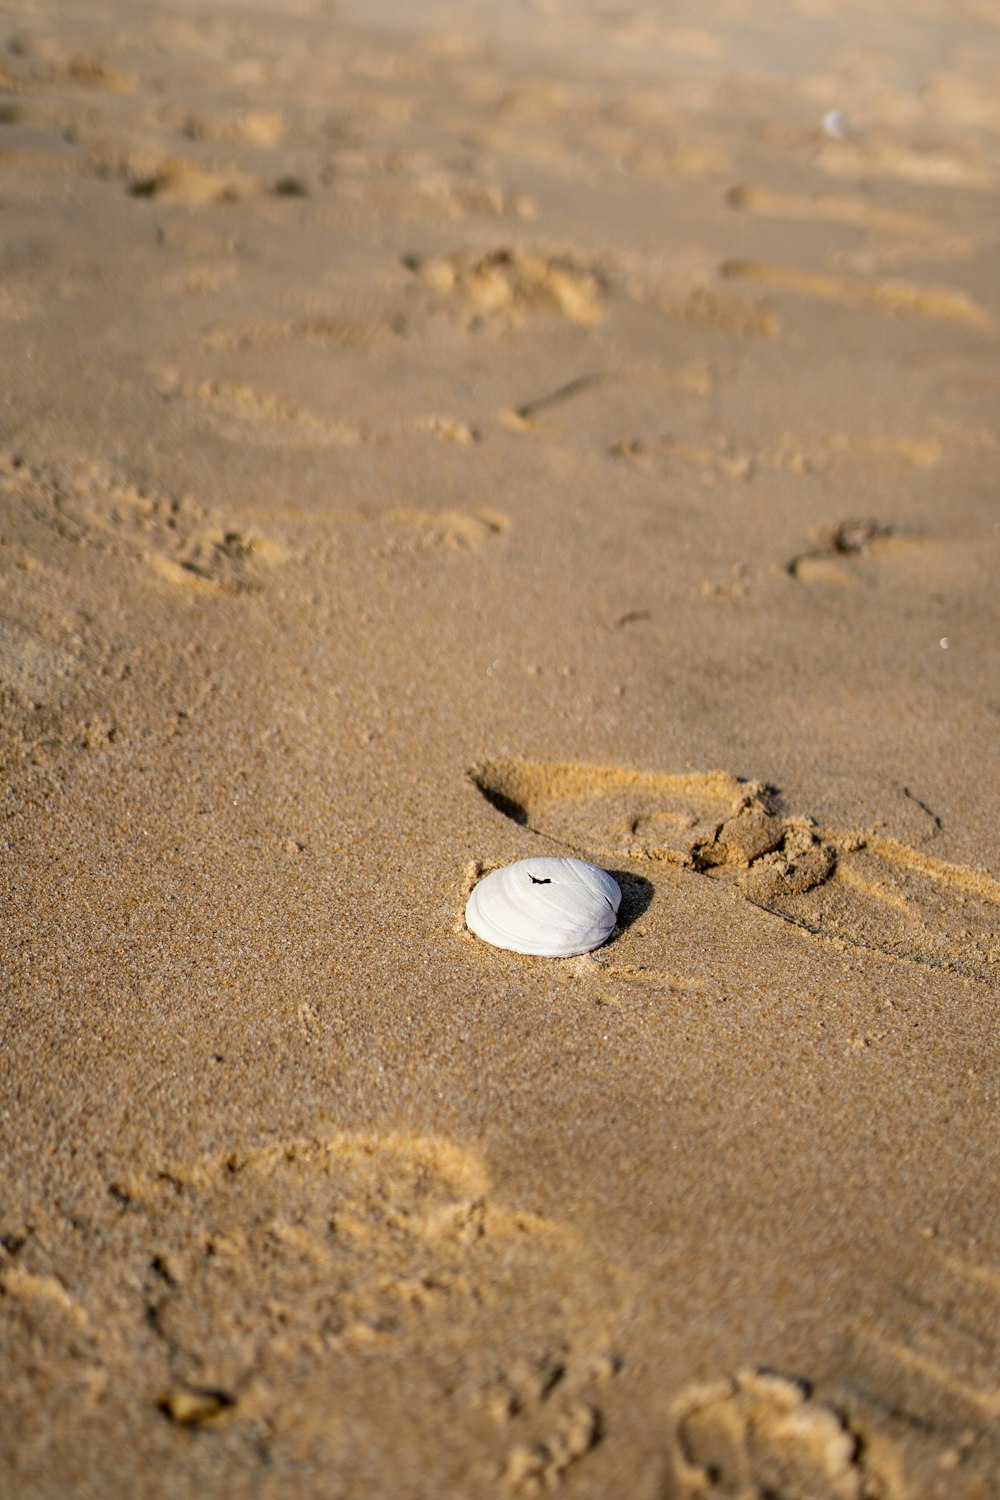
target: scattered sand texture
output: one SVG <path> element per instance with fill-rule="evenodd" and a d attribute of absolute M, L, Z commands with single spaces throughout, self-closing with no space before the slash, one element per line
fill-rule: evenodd
<path fill-rule="evenodd" d="M 0 52 L 0 502 L 0 1490 L 4 1500 L 281 1499 L 992 1500 L 1000 1467 L 1000 1211 L 995 1190 L 1000 874 L 998 859 L 997 201 L 999 28 L 980 0 L 839 8 L 829 0 L 658 6 L 543 0 L 529 6 L 241 0 L 213 7 L 100 0 L 21 0 L 7 11 Z M 477 871 L 564 853 L 608 868 L 623 891 L 616 929 L 598 953 L 552 962 L 490 949 L 463 928 L 463 894 Z"/>
<path fill-rule="evenodd" d="M 349 1469 L 365 1403 L 394 1390 L 397 1423 L 421 1431 L 443 1457 L 450 1432 L 463 1429 L 475 1444 L 482 1479 L 534 1494 L 588 1451 L 599 1434 L 601 1386 L 617 1371 L 622 1306 L 614 1269 L 596 1263 L 565 1226 L 497 1205 L 481 1161 L 443 1138 L 333 1135 L 161 1167 L 154 1175 L 109 1181 L 97 1212 L 31 1229 L 0 1276 L 5 1338 L 31 1337 L 44 1365 L 20 1371 L 6 1405 L 4 1427 L 23 1464 L 41 1438 L 38 1407 L 52 1378 L 68 1403 L 64 1422 L 86 1420 L 95 1407 L 121 1413 L 138 1400 L 180 1430 L 208 1428 L 227 1434 L 227 1448 L 246 1462 L 265 1429 L 282 1462 L 321 1462 Z M 516 1305 L 522 1334 L 512 1339 L 506 1323 Z"/>

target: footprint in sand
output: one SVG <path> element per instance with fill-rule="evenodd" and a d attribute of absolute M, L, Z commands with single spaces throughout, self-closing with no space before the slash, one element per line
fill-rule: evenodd
<path fill-rule="evenodd" d="M 942 426 L 925 434 L 855 433 L 835 430 L 815 433 L 785 432 L 761 447 L 743 439 L 739 444 L 726 434 L 712 434 L 708 443 L 671 433 L 636 436 L 618 440 L 611 446 L 611 455 L 650 473 L 670 472 L 678 463 L 696 468 L 707 481 L 737 481 L 750 479 L 761 471 L 776 471 L 798 475 L 823 474 L 842 470 L 931 469 L 962 450 L 993 447 L 990 435 Z M 820 535 L 816 547 L 785 564 L 792 576 L 805 576 L 814 561 L 857 554 L 892 536 L 891 528 L 868 521 L 845 521 L 831 532 Z M 898 550 L 904 539 L 896 537 L 889 550 Z M 846 579 L 842 569 L 838 581 Z"/>
<path fill-rule="evenodd" d="M 862 197 L 819 193 L 803 196 L 780 192 L 750 184 L 734 186 L 727 191 L 724 199 L 732 209 L 763 216 L 797 221 L 838 223 L 911 237 L 922 235 L 933 237 L 940 233 L 940 227 L 932 220 L 917 214 L 881 207 Z"/>
<path fill-rule="evenodd" d="M 976 445 L 976 434 L 950 431 L 943 429 L 919 434 L 855 433 L 834 430 L 814 434 L 787 432 L 755 454 L 755 459 L 762 467 L 800 474 L 824 473 L 858 465 L 873 466 L 885 465 L 916 470 L 930 469 L 939 465 L 953 447 Z"/>
<path fill-rule="evenodd" d="M 702 330 L 744 339 L 768 339 L 776 337 L 780 330 L 780 321 L 775 311 L 760 302 L 751 300 L 712 285 L 698 282 L 693 285 L 674 287 L 664 285 L 646 293 L 638 292 L 639 300 L 646 300 L 673 321 Z"/>
<path fill-rule="evenodd" d="M 505 515 L 491 511 L 461 511 L 456 509 L 428 510 L 417 508 L 399 508 L 388 513 L 386 517 L 392 529 L 386 533 L 382 550 L 389 553 L 415 551 L 447 551 L 452 552 L 477 551 L 502 537 L 510 526 Z"/>
<path fill-rule="evenodd" d="M 966 293 L 952 288 L 922 285 L 905 281 L 842 276 L 747 260 L 731 260 L 723 263 L 719 270 L 726 279 L 755 283 L 813 298 L 832 301 L 847 307 L 870 307 L 885 313 L 918 316 L 982 327 L 990 323 L 988 312 Z"/>
<path fill-rule="evenodd" d="M 820 1500 L 889 1500 L 899 1492 L 895 1483 L 869 1460 L 861 1440 L 839 1413 L 812 1398 L 806 1385 L 781 1375 L 744 1369 L 731 1378 L 685 1390 L 673 1407 L 670 1442 L 671 1496 L 682 1500 Z"/>
<path fill-rule="evenodd" d="M 215 167 L 174 152 L 164 152 L 159 145 L 98 136 L 76 167 L 82 175 L 103 180 L 119 180 L 131 198 L 181 205 L 189 209 L 239 202 L 279 191 L 278 187 L 233 166 Z M 85 140 L 88 132 L 85 126 L 76 130 L 77 140 Z"/>
<path fill-rule="evenodd" d="M 501 512 L 484 509 L 397 507 L 382 512 L 370 512 L 359 509 L 308 510 L 300 507 L 268 507 L 254 513 L 261 522 L 292 539 L 311 529 L 320 530 L 325 539 L 338 532 L 353 533 L 366 541 L 378 555 L 387 557 L 425 553 L 472 553 L 494 545 L 506 535 L 510 526 L 509 518 Z M 445 433 L 442 440 L 461 442 L 475 440 Z"/>
<path fill-rule="evenodd" d="M 263 1421 L 276 1451 L 294 1461 L 338 1462 L 359 1443 L 392 1469 L 372 1425 L 391 1408 L 395 1430 L 427 1439 L 429 1493 L 445 1480 L 457 1444 L 470 1454 L 485 1486 L 527 1496 L 549 1490 L 596 1446 L 602 1434 L 601 1387 L 620 1367 L 615 1350 L 627 1316 L 620 1275 L 560 1223 L 501 1205 L 479 1156 L 444 1137 L 333 1133 L 176 1163 L 112 1180 L 104 1206 L 0 1240 L 0 1325 L 33 1351 L 31 1368 L 14 1370 L 12 1388 L 25 1403 L 56 1393 L 69 1421 L 86 1421 L 88 1392 L 96 1382 L 110 1399 L 142 1400 L 179 1426 L 226 1425 L 234 1441 L 252 1445 Z"/>
<path fill-rule="evenodd" d="M 873 131 L 861 142 L 840 141 L 825 143 L 813 158 L 818 168 L 832 177 L 854 181 L 882 177 L 925 186 L 981 189 L 993 186 L 996 174 L 992 158 L 976 157 L 976 136 L 972 135 L 969 148 L 964 150 L 931 147 L 919 150 L 891 137 L 888 133 Z"/>
<path fill-rule="evenodd" d="M 296 177 L 278 176 L 271 180 L 231 165 L 215 166 L 175 151 L 164 152 L 158 144 L 112 139 L 97 139 L 78 168 L 84 176 L 122 181 L 129 196 L 138 200 L 155 200 L 159 203 L 174 204 L 190 209 L 241 202 L 263 197 L 308 197 L 306 184 Z"/>
<path fill-rule="evenodd" d="M 277 146 L 288 131 L 286 122 L 281 110 L 250 109 L 233 111 L 184 113 L 179 123 L 183 135 L 192 140 L 205 141 L 262 149 Z"/>
<path fill-rule="evenodd" d="M 515 323 L 535 314 L 556 314 L 583 325 L 597 324 L 601 317 L 601 302 L 607 290 L 606 276 L 596 263 L 582 263 L 568 255 L 529 254 L 503 247 L 484 255 L 461 252 L 448 256 L 435 257 L 405 256 L 403 263 L 429 295 L 442 306 L 458 305 L 477 323 L 497 319 Z"/>
<path fill-rule="evenodd" d="M 401 149 L 360 151 L 351 147 L 333 156 L 330 167 L 336 175 L 338 198 L 342 204 L 350 203 L 373 217 L 388 214 L 407 220 L 434 218 L 451 224 L 469 217 L 528 221 L 537 217 L 537 207 L 531 196 L 507 191 L 497 183 L 474 174 L 456 173 L 445 159 L 432 153 Z"/>
<path fill-rule="evenodd" d="M 812 818 L 787 815 L 775 790 L 719 772 L 670 775 L 619 768 L 498 758 L 472 768 L 469 775 L 482 796 L 501 814 L 548 840 L 598 861 L 667 862 L 734 885 L 748 901 L 817 936 L 846 942 L 901 959 L 989 981 L 1000 957 L 997 929 L 1000 883 L 983 870 L 950 864 L 880 834 L 819 827 Z"/>
<path fill-rule="evenodd" d="M 440 1139 L 335 1135 L 324 1138 L 285 1141 L 273 1147 L 168 1168 L 152 1178 L 116 1183 L 115 1196 L 143 1217 L 158 1244 L 155 1322 L 176 1376 L 190 1383 L 241 1390 L 264 1370 L 298 1358 L 303 1353 L 341 1353 L 409 1337 L 435 1310 L 476 1300 L 475 1247 L 548 1236 L 550 1227 L 527 1216 L 509 1215 L 488 1201 L 486 1176 L 478 1158 Z"/>
<path fill-rule="evenodd" d="M 813 546 L 787 560 L 784 570 L 800 583 L 853 589 L 874 586 L 893 577 L 933 590 L 948 588 L 965 592 L 982 573 L 982 541 L 975 534 L 936 536 L 906 533 L 870 517 L 849 519 L 819 533 Z"/>
<path fill-rule="evenodd" d="M 361 420 L 325 418 L 274 393 L 244 383 L 214 380 L 187 382 L 168 377 L 161 390 L 164 400 L 184 402 L 197 418 L 229 443 L 290 451 L 385 446 L 429 438 L 464 446 L 479 442 L 479 431 L 460 419 L 441 415 L 419 416 L 376 430 Z M 290 325 L 286 330 L 246 331 L 236 336 L 262 340 L 254 347 L 267 347 L 267 337 L 316 337 L 318 341 L 336 340 L 336 332 L 328 328 L 324 335 L 321 325 Z"/>
<path fill-rule="evenodd" d="M 278 543 L 244 527 L 227 524 L 217 513 L 187 497 L 176 497 L 118 482 L 101 463 L 81 461 L 71 473 L 65 475 L 22 464 L 12 473 L 19 492 L 31 495 L 40 503 L 41 513 L 62 535 L 84 546 L 102 549 L 142 562 L 151 572 L 169 584 L 202 593 L 243 593 L 261 588 L 269 571 L 286 559 L 285 551 Z"/>
<path fill-rule="evenodd" d="M 847 586 L 856 586 L 855 573 L 845 564 L 867 552 L 876 544 L 884 542 L 892 536 L 892 528 L 870 519 L 844 521 L 824 537 L 816 548 L 791 559 L 785 566 L 789 575 L 804 583 L 828 583 Z"/>
<path fill-rule="evenodd" d="M 237 444 L 288 450 L 300 449 L 349 448 L 382 440 L 361 422 L 327 419 L 276 394 L 244 383 L 208 379 L 196 382 L 167 380 L 162 389 L 164 400 L 184 402 L 211 429 L 227 441 Z"/>
<path fill-rule="evenodd" d="M 649 439 L 632 439 L 617 441 L 610 450 L 613 458 L 625 460 L 646 472 L 669 472 L 676 463 L 693 467 L 707 482 L 748 480 L 753 472 L 754 463 L 751 455 L 734 451 L 731 440 L 719 437 L 713 444 L 685 441 L 666 434 Z"/>
<path fill-rule="evenodd" d="M 841 259 L 841 264 L 856 265 L 858 269 L 873 269 L 879 266 L 895 267 L 919 259 L 941 262 L 967 258 L 975 247 L 973 239 L 956 235 L 952 228 L 923 215 L 881 207 L 859 196 L 819 193 L 803 196 L 784 193 L 753 185 L 738 185 L 727 191 L 726 201 L 733 209 L 779 220 L 841 224 L 883 237 Z"/>

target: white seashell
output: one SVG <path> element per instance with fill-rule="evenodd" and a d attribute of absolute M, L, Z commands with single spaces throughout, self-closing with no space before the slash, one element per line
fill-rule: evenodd
<path fill-rule="evenodd" d="M 604 943 L 613 931 L 621 899 L 621 890 L 609 873 L 575 858 L 529 858 L 494 871 L 477 884 L 469 897 L 465 912 L 466 925 L 475 935 L 495 946 L 528 955 L 566 957 L 586 953 Z"/>

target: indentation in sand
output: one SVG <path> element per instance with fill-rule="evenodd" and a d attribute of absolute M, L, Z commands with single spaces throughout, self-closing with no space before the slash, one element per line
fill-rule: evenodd
<path fill-rule="evenodd" d="M 726 194 L 726 201 L 732 208 L 764 216 L 797 220 L 841 223 L 906 236 L 936 236 L 941 233 L 940 226 L 922 215 L 881 207 L 862 197 L 819 193 L 806 196 L 779 192 L 760 186 L 747 184 L 731 187 Z"/>
<path fill-rule="evenodd" d="M 1000 1267 L 994 1262 L 932 1238 L 915 1248 L 907 1245 L 899 1280 L 882 1302 L 878 1321 L 867 1320 L 852 1331 L 853 1357 L 868 1380 L 874 1376 L 884 1400 L 923 1419 L 930 1427 L 945 1422 L 959 1431 L 970 1424 L 995 1424 L 1000 1417 Z"/>
<path fill-rule="evenodd" d="M 554 840 L 607 855 L 668 860 L 687 865 L 700 843 L 713 840 L 726 814 L 734 814 L 764 791 L 755 783 L 741 782 L 724 771 L 673 775 L 565 762 L 537 762 L 502 756 L 480 764 L 469 771 L 473 783 L 492 806 L 517 823 Z"/>
<path fill-rule="evenodd" d="M 161 392 L 165 400 L 185 402 L 195 417 L 228 442 L 264 448 L 295 450 L 388 446 L 416 439 L 429 439 L 466 446 L 479 442 L 479 430 L 459 418 L 439 413 L 409 418 L 378 428 L 351 417 L 327 418 L 274 392 L 242 382 L 217 380 L 185 381 L 167 373 L 161 382 Z M 289 332 L 288 337 L 309 336 Z M 317 334 L 318 341 L 324 342 L 324 334 Z"/>
<path fill-rule="evenodd" d="M 669 475 L 678 464 L 695 469 L 707 483 L 741 481 L 767 470 L 806 475 L 847 469 L 879 471 L 896 466 L 921 470 L 936 467 L 964 447 L 975 446 L 975 435 L 952 431 L 942 427 L 922 434 L 858 433 L 839 431 L 780 434 L 760 447 L 751 439 L 718 432 L 689 437 L 673 432 L 636 435 L 614 441 L 609 453 L 651 474 Z M 819 572 L 830 571 L 826 554 L 832 550 L 825 535 L 818 547 L 791 560 L 786 567 L 801 578 L 816 565 Z M 890 528 L 884 528 L 867 540 L 873 542 L 872 555 L 911 548 L 919 539 L 894 536 L 889 546 Z M 839 568 L 837 581 L 854 582 Z M 848 552 L 856 549 L 835 547 L 834 552 Z"/>
<path fill-rule="evenodd" d="M 671 1467 L 675 1494 L 680 1497 L 716 1497 L 720 1500 L 868 1500 L 887 1500 L 898 1493 L 896 1485 L 869 1462 L 861 1441 L 841 1414 L 812 1397 L 806 1385 L 782 1375 L 747 1369 L 715 1383 L 687 1388 L 675 1402 L 671 1416 Z"/>
<path fill-rule="evenodd" d="M 284 1451 L 334 1455 L 365 1431 L 372 1402 L 392 1401 L 395 1421 L 433 1431 L 441 1456 L 464 1444 L 491 1483 L 522 1496 L 548 1490 L 598 1443 L 603 1429 L 599 1390 L 621 1365 L 615 1350 L 624 1308 L 619 1272 L 589 1252 L 566 1225 L 498 1202 L 481 1157 L 446 1137 L 337 1131 L 225 1151 L 112 1178 L 103 1210 L 50 1222 L 0 1249 L 0 1327 L 24 1320 L 35 1354 L 34 1376 L 17 1382 L 14 1399 L 29 1402 L 57 1375 L 75 1418 L 84 1415 L 79 1395 L 101 1373 L 118 1398 L 147 1401 L 179 1426 L 233 1428 L 250 1440 L 262 1421 Z"/>
<path fill-rule="evenodd" d="M 883 271 L 897 272 L 915 261 L 952 262 L 968 259 L 976 250 L 976 237 L 956 233 L 950 226 L 920 214 L 884 207 L 863 196 L 817 192 L 807 195 L 785 193 L 757 185 L 743 184 L 732 187 L 726 194 L 726 202 L 735 209 L 764 217 L 806 222 L 841 224 L 869 232 L 860 245 L 844 246 L 830 252 L 831 261 L 836 267 L 870 276 Z"/>
<path fill-rule="evenodd" d="M 816 433 L 784 433 L 754 455 L 760 466 L 799 473 L 819 473 L 853 464 L 858 465 L 899 464 L 917 469 L 932 468 L 939 464 L 953 445 L 953 435 L 943 430 L 920 433 L 855 433 L 838 430 Z"/>
<path fill-rule="evenodd" d="M 930 589 L 945 587 L 963 589 L 975 575 L 981 558 L 981 543 L 974 537 L 936 537 L 905 534 L 869 518 L 845 521 L 831 531 L 820 533 L 815 546 L 791 558 L 785 565 L 787 573 L 803 584 L 856 588 L 874 586 L 893 578 Z"/>
<path fill-rule="evenodd" d="M 388 215 L 396 219 L 425 221 L 429 218 L 447 222 L 457 222 L 470 217 L 530 221 L 537 216 L 537 205 L 529 195 L 509 192 L 495 182 L 476 175 L 452 171 L 439 156 L 426 152 L 398 149 L 388 152 L 347 147 L 336 152 L 331 166 L 336 175 L 338 205 L 350 204 L 374 216 Z"/>
<path fill-rule="evenodd" d="M 429 293 L 444 303 L 458 302 L 479 318 L 503 317 L 514 321 L 530 315 L 557 314 L 587 326 L 601 320 L 601 301 L 608 285 L 603 271 L 593 264 L 581 264 L 572 256 L 532 254 L 502 247 L 482 256 L 467 251 L 439 257 L 407 256 L 403 262 Z"/>
<path fill-rule="evenodd" d="M 894 139 L 883 133 L 874 132 L 858 141 L 829 142 L 821 148 L 815 158 L 818 167 L 829 175 L 854 181 L 872 176 L 886 177 L 920 185 L 969 188 L 986 188 L 995 181 L 995 170 L 981 156 L 977 159 L 974 145 L 965 151 L 936 147 L 918 148 Z"/>
<path fill-rule="evenodd" d="M 951 864 L 878 833 L 822 828 L 812 818 L 785 814 L 778 794 L 760 783 L 740 780 L 722 771 L 673 775 L 620 768 L 499 758 L 472 768 L 469 776 L 484 798 L 500 813 L 535 834 L 587 857 L 673 864 L 734 885 L 750 902 L 814 935 L 849 942 L 893 957 L 989 981 L 999 957 L 1000 883 L 983 870 Z"/>
<path fill-rule="evenodd" d="M 164 399 L 184 401 L 227 441 L 269 448 L 305 448 L 350 447 L 378 441 L 378 437 L 361 421 L 327 419 L 274 393 L 240 382 L 208 379 L 196 382 L 168 382 L 163 389 Z"/>
<path fill-rule="evenodd" d="M 650 292 L 647 300 L 673 320 L 692 327 L 745 339 L 771 339 L 780 332 L 780 321 L 774 310 L 759 302 L 753 301 L 706 283 L 697 283 L 690 286 L 675 289 L 665 285 Z"/>
<path fill-rule="evenodd" d="M 966 293 L 955 289 L 920 285 L 900 280 L 882 280 L 847 277 L 748 260 L 728 260 L 721 265 L 721 274 L 728 279 L 753 282 L 815 298 L 834 301 L 850 307 L 871 307 L 883 312 L 919 316 L 977 326 L 987 326 L 990 321 L 988 312 Z"/>
<path fill-rule="evenodd" d="M 140 199 L 153 199 L 196 207 L 210 204 L 241 201 L 263 190 L 262 185 L 251 175 L 232 167 L 218 168 L 172 153 L 166 153 L 145 145 L 134 145 L 111 140 L 95 144 L 80 166 L 84 174 L 101 178 L 117 178 L 124 182 L 130 196 Z"/>
<path fill-rule="evenodd" d="M 843 586 L 854 586 L 855 578 L 844 562 L 867 552 L 876 544 L 892 538 L 892 529 L 871 519 L 844 521 L 825 537 L 818 548 L 794 557 L 787 565 L 787 572 L 800 581 L 808 583 L 831 583 Z"/>
<path fill-rule="evenodd" d="M 386 538 L 386 544 L 392 551 L 407 548 L 453 551 L 476 551 L 503 536 L 510 526 L 507 518 L 500 513 L 489 511 L 462 511 L 448 508 L 437 511 L 415 508 L 398 508 L 387 513 L 386 519 L 395 529 L 395 535 L 391 542 Z"/>
<path fill-rule="evenodd" d="M 200 159 L 175 150 L 164 151 L 161 144 L 145 139 L 144 133 L 129 139 L 115 134 L 94 139 L 87 154 L 78 163 L 77 170 L 86 176 L 122 181 L 130 197 L 196 208 L 219 204 L 243 202 L 263 196 L 289 197 L 306 195 L 308 189 L 297 177 L 279 174 L 270 178 L 254 170 L 246 170 L 228 160 Z"/>
<path fill-rule="evenodd" d="M 501 539 L 510 528 L 509 518 L 501 512 L 484 509 L 397 507 L 384 511 L 370 511 L 359 509 L 280 506 L 254 509 L 254 522 L 279 532 L 291 545 L 300 540 L 303 531 L 319 530 L 329 535 L 338 532 L 353 533 L 368 541 L 381 556 L 426 552 L 474 552 Z M 446 431 L 433 434 L 444 441 L 463 443 L 476 440 L 471 434 L 466 438 L 459 423 L 458 436 Z M 424 424 L 420 424 L 416 431 L 424 431 Z"/>
<path fill-rule="evenodd" d="M 751 455 L 732 451 L 731 439 L 720 439 L 713 445 L 683 440 L 666 434 L 650 439 L 629 439 L 616 442 L 611 449 L 612 456 L 624 459 L 645 470 L 668 468 L 675 462 L 694 467 L 707 479 L 733 481 L 744 480 L 750 477 L 753 469 L 753 460 Z"/>
<path fill-rule="evenodd" d="M 182 127 L 185 134 L 193 140 L 204 140 L 264 148 L 276 145 L 284 136 L 286 127 L 284 118 L 280 110 L 253 109 L 227 113 L 196 112 L 186 117 Z"/>
<path fill-rule="evenodd" d="M 188 496 L 175 496 L 123 483 L 102 463 L 81 460 L 71 472 L 59 474 L 24 464 L 17 470 L 13 481 L 22 492 L 36 497 L 48 522 L 64 536 L 84 546 L 103 549 L 143 564 L 156 576 L 174 586 L 205 593 L 243 593 L 261 588 L 270 571 L 288 556 L 279 542 L 242 523 L 232 522 Z"/>

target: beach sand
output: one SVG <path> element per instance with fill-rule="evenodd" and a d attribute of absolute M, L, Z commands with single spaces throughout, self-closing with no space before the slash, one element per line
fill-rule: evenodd
<path fill-rule="evenodd" d="M 633 1500 L 994 1500 L 1000 1493 L 1000 1279 L 997 775 L 1000 12 L 988 0 L 538 3 L 20 0 L 4 5 L 0 75 L 0 652 L 4 937 L 0 1104 L 0 1487 L 5 1497 L 627 1497 Z M 529 855 L 568 852 L 615 871 L 625 898 L 615 937 L 592 957 L 551 962 L 496 951 L 462 929 L 474 874 Z"/>

